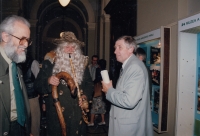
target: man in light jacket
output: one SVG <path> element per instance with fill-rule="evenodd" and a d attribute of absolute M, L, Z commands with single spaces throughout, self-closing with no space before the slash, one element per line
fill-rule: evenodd
<path fill-rule="evenodd" d="M 115 51 L 116 57 L 119 62 L 123 63 L 119 78 L 117 83 L 116 88 L 117 89 L 113 88 L 112 81 L 107 84 L 102 81 L 103 87 L 102 91 L 106 93 L 106 99 L 112 103 L 110 112 L 109 125 L 109 136 L 152 136 L 153 134 L 152 122 L 150 106 L 149 88 L 148 73 L 146 68 L 143 62 L 138 59 L 133 53 L 137 47 L 134 39 L 130 36 L 122 36 L 116 41 L 115 46 Z"/>

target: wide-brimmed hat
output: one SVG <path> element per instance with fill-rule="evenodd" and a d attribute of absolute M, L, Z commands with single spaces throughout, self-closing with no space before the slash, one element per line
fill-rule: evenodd
<path fill-rule="evenodd" d="M 63 43 L 67 42 L 72 43 L 77 43 L 78 45 L 83 46 L 85 45 L 84 42 L 82 42 L 78 40 L 73 32 L 67 31 L 69 32 L 61 32 L 60 35 L 60 39 L 55 39 L 54 38 L 53 43 L 57 45 Z"/>

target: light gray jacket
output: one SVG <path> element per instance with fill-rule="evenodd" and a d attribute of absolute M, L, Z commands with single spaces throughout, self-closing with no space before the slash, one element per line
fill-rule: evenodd
<path fill-rule="evenodd" d="M 141 61 L 134 55 L 132 55 L 124 67 L 122 76 L 118 79 L 118 83 L 117 84 L 116 89 L 112 88 L 109 89 L 106 95 L 106 99 L 110 101 L 112 103 L 110 112 L 109 125 L 109 136 L 152 136 L 153 134 L 152 121 L 150 105 L 149 88 L 148 73 L 146 68 L 142 61 Z"/>

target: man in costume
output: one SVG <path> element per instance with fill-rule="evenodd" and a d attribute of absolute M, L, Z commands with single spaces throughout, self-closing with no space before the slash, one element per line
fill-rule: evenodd
<path fill-rule="evenodd" d="M 29 39 L 30 37 L 30 25 L 28 21 L 22 17 L 14 15 L 12 15 L 3 20 L 0 26 L 0 83 L 0 135 L 2 136 L 6 135 L 15 136 L 21 136 L 30 135 L 30 109 L 25 85 L 24 85 L 22 73 L 17 64 L 26 60 L 26 56 L 25 51 L 28 46 L 32 43 Z"/>
<path fill-rule="evenodd" d="M 39 91 L 42 94 L 49 94 L 45 101 L 46 101 L 47 126 L 47 132 L 49 136 L 60 136 L 62 130 L 59 121 L 55 106 L 53 104 L 53 100 L 51 94 L 51 89 L 52 85 L 57 87 L 59 98 L 60 103 L 62 108 L 62 111 L 64 118 L 66 124 L 67 136 L 86 136 L 86 123 L 83 121 L 81 108 L 82 103 L 76 95 L 71 93 L 69 86 L 66 81 L 55 76 L 55 74 L 61 72 L 65 72 L 69 74 L 73 77 L 74 81 L 78 84 L 80 89 L 82 90 L 84 95 L 80 96 L 88 99 L 92 96 L 93 84 L 89 71 L 88 67 L 86 65 L 86 57 L 82 54 L 81 47 L 85 44 L 78 40 L 75 35 L 71 32 L 63 32 L 60 39 L 54 39 L 54 43 L 58 46 L 56 50 L 45 56 L 49 60 L 44 60 L 42 67 L 35 81 L 34 85 L 35 89 Z M 73 63 L 71 66 L 71 62 Z"/>

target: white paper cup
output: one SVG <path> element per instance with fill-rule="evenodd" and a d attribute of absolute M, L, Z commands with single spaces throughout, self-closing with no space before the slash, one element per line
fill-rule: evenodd
<path fill-rule="evenodd" d="M 108 74 L 108 71 L 107 70 L 103 70 L 102 72 L 101 70 L 101 75 L 103 80 L 105 83 L 109 83 L 110 81 Z"/>

